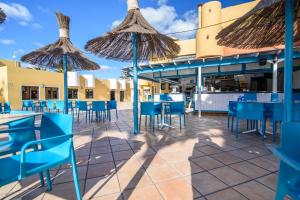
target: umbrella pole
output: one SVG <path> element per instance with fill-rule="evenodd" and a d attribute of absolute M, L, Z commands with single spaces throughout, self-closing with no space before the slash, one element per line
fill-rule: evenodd
<path fill-rule="evenodd" d="M 285 53 L 285 58 L 284 79 L 284 97 L 285 101 L 284 106 L 284 111 L 285 116 L 284 117 L 284 121 L 289 122 L 293 121 L 292 120 L 292 95 L 293 73 L 293 46 L 294 16 L 294 0 L 285 0 Z"/>
<path fill-rule="evenodd" d="M 138 45 L 137 41 L 138 37 L 137 33 L 133 33 L 133 53 L 133 67 L 134 69 L 133 74 L 134 78 L 133 81 L 134 90 L 133 105 L 133 109 L 134 127 L 134 134 L 138 134 L 138 98 L 138 83 L 137 66 L 138 68 L 137 57 Z"/>
<path fill-rule="evenodd" d="M 67 69 L 67 64 L 68 66 L 67 60 L 67 56 L 65 53 L 63 56 L 63 61 L 64 77 L 64 102 L 65 108 L 64 113 L 67 114 L 68 114 L 68 84 Z"/>

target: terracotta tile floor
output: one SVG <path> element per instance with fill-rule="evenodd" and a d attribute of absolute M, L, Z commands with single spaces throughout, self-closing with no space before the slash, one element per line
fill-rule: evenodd
<path fill-rule="evenodd" d="M 129 199 L 140 200 L 154 200 L 158 199 L 183 200 L 195 199 L 208 200 L 215 200 L 274 199 L 276 187 L 278 164 L 276 159 L 256 134 L 241 134 L 237 142 L 234 136 L 227 128 L 227 118 L 223 116 L 205 116 L 200 119 L 195 115 L 187 114 L 187 127 L 180 131 L 177 116 L 172 119 L 173 128 L 160 130 L 156 128 L 154 132 L 142 122 L 141 134 L 135 136 L 131 134 L 132 124 L 132 110 L 120 109 L 118 121 L 113 114 L 111 122 L 91 123 L 85 123 L 85 118 L 78 121 L 75 117 L 74 132 L 74 143 L 76 150 L 79 178 L 84 199 L 113 200 Z M 50 171 L 53 178 L 53 191 L 48 192 L 45 187 L 40 187 L 37 176 L 30 177 L 22 181 L 13 183 L 0 188 L 0 199 L 75 199 L 74 188 L 71 171 L 69 165 L 64 165 Z M 270 137 L 268 137 L 265 143 L 270 143 Z M 245 127 L 242 123 L 241 128 Z"/>

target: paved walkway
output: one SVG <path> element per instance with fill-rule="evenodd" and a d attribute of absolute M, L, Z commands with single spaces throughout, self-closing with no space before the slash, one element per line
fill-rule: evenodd
<path fill-rule="evenodd" d="M 118 120 L 113 116 L 112 122 L 98 123 L 87 123 L 82 119 L 74 125 L 75 135 L 74 139 L 81 187 L 85 199 L 112 200 L 120 199 L 151 200 L 161 199 L 176 200 L 203 199 L 212 200 L 240 200 L 249 199 L 258 200 L 263 199 L 270 200 L 274 199 L 275 194 L 278 165 L 277 161 L 258 136 L 254 134 L 242 134 L 237 142 L 234 137 L 227 129 L 227 118 L 223 116 L 205 116 L 200 119 L 196 116 L 191 115 L 187 116 L 187 127 L 180 131 L 177 117 L 173 118 L 172 122 L 175 127 L 171 129 L 166 129 L 161 131 L 157 129 L 153 132 L 145 129 L 144 120 L 142 122 L 142 133 L 137 136 L 130 134 L 132 123 L 132 110 L 120 110 Z M 45 187 L 39 187 L 38 177 L 34 176 L 18 182 L 0 188 L 0 198 L 7 199 L 75 199 L 71 171 L 68 165 L 50 170 L 53 178 L 53 191 L 47 192 Z"/>

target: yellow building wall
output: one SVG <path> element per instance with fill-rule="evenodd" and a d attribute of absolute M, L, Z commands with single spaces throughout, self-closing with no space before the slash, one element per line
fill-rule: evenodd
<path fill-rule="evenodd" d="M 97 100 L 106 101 L 110 100 L 110 84 L 109 80 L 104 80 L 96 79 L 95 82 L 94 95 L 94 99 Z"/>
<path fill-rule="evenodd" d="M 8 90 L 7 73 L 7 68 L 6 66 L 2 66 L 1 68 L 0 66 L 0 101 L 2 104 L 2 106 L 5 101 L 8 101 Z"/>

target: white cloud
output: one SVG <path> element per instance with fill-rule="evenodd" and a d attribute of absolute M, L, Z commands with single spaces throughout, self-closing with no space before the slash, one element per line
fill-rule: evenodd
<path fill-rule="evenodd" d="M 0 6 L 5 12 L 9 18 L 13 18 L 21 22 L 18 22 L 22 25 L 26 25 L 26 23 L 30 22 L 32 20 L 32 16 L 28 9 L 24 6 L 20 4 L 14 3 L 8 4 L 0 2 Z"/>
<path fill-rule="evenodd" d="M 194 10 L 188 11 L 181 17 L 177 15 L 176 9 L 172 6 L 164 5 L 162 5 L 157 8 L 148 7 L 146 8 L 142 8 L 141 11 L 143 15 L 148 21 L 151 25 L 155 27 L 158 31 L 165 34 L 173 33 L 177 33 L 176 34 L 169 35 L 176 37 L 180 39 L 186 39 L 191 38 L 195 36 L 195 31 L 190 31 L 188 30 L 193 30 L 197 28 L 198 21 L 196 12 Z M 183 31 L 189 31 L 187 32 L 182 33 L 178 33 L 176 32 L 182 32 Z"/>
<path fill-rule="evenodd" d="M 31 25 L 33 29 L 38 30 L 40 30 L 44 28 L 43 26 L 37 23 L 34 23 Z"/>
<path fill-rule="evenodd" d="M 119 25 L 122 21 L 120 20 L 115 20 L 112 24 L 112 28 L 114 28 Z"/>
<path fill-rule="evenodd" d="M 101 66 L 100 73 L 101 71 L 102 70 L 107 71 L 111 71 L 116 70 L 119 68 L 105 65 L 99 65 Z"/>
<path fill-rule="evenodd" d="M 6 45 L 11 45 L 16 44 L 15 40 L 7 39 L 0 39 L 0 43 Z"/>
<path fill-rule="evenodd" d="M 32 44 L 38 47 L 43 47 L 44 45 L 42 43 L 38 42 L 33 42 Z"/>
<path fill-rule="evenodd" d="M 164 5 L 166 5 L 168 0 L 157 0 L 157 2 L 159 6 Z"/>

